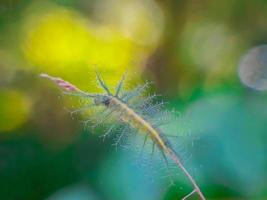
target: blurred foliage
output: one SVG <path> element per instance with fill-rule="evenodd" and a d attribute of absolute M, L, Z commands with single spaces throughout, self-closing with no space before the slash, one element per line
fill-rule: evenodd
<path fill-rule="evenodd" d="M 64 107 L 79 106 L 79 102 L 61 96 L 58 90 L 45 81 L 39 78 L 38 74 L 42 72 L 61 77 L 90 92 L 100 91 L 95 80 L 95 69 L 99 70 L 109 86 L 114 87 L 124 72 L 128 71 L 127 88 L 146 80 L 152 80 L 154 84 L 150 91 L 162 94 L 161 98 L 170 102 L 168 108 L 181 111 L 183 118 L 177 122 L 178 128 L 166 127 L 170 131 L 176 130 L 182 135 L 190 133 L 187 139 L 197 138 L 189 148 L 192 156 L 188 165 L 208 199 L 267 199 L 267 163 L 266 126 L 267 112 L 265 108 L 267 98 L 266 91 L 256 91 L 241 84 L 237 73 L 240 59 L 249 49 L 267 43 L 267 1 L 263 0 L 248 1 L 176 0 L 48 0 L 1 0 L 0 5 L 0 198 L 5 200 L 24 199 L 72 200 L 95 199 L 178 199 L 190 191 L 190 186 L 182 178 L 177 180 L 179 187 L 168 188 L 165 182 L 148 180 L 144 174 L 150 174 L 150 169 L 133 167 L 131 155 L 123 151 L 117 151 L 111 146 L 112 140 L 102 141 L 99 137 L 103 131 L 102 127 L 93 135 L 90 130 L 84 130 L 81 122 L 83 116 L 76 117 L 74 121 Z M 255 84 L 267 84 L 267 74 L 266 52 L 261 52 L 240 65 L 245 65 L 245 78 Z M 256 62 L 257 69 L 250 61 Z"/>

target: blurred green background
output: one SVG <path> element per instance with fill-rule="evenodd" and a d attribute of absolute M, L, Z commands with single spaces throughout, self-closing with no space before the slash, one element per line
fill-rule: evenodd
<path fill-rule="evenodd" d="M 179 199 L 190 191 L 188 183 L 178 180 L 178 187 L 168 188 L 166 184 L 145 179 L 146 169 L 133 167 L 126 151 L 117 151 L 111 146 L 112 139 L 103 142 L 99 137 L 104 131 L 100 129 L 93 134 L 83 128 L 82 116 L 73 118 L 64 108 L 76 107 L 76 103 L 68 97 L 62 97 L 59 90 L 49 82 L 38 77 L 39 73 L 43 72 L 62 77 L 83 89 L 92 92 L 100 91 L 96 85 L 94 70 L 96 65 L 109 86 L 113 87 L 127 69 L 129 77 L 127 87 L 148 80 L 155 82 L 149 93 L 157 92 L 162 95 L 162 99 L 169 101 L 168 107 L 180 111 L 185 118 L 185 132 L 199 138 L 190 149 L 194 166 L 193 174 L 208 199 L 267 199 L 267 125 L 266 92 L 250 89 L 242 84 L 238 75 L 238 67 L 241 57 L 253 47 L 267 43 L 267 0 L 227 0 L 218 1 L 208 0 L 65 0 L 45 1 L 21 0 L 0 0 L 0 199 L 7 200 L 27 199 L 72 200 L 96 200 L 100 199 L 121 200 L 127 199 L 154 200 L 163 200 Z M 262 76 L 266 77 L 263 71 Z"/>

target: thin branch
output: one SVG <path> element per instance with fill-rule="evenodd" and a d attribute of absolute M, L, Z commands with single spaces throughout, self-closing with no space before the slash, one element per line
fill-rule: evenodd
<path fill-rule="evenodd" d="M 191 183 L 194 188 L 195 191 L 198 195 L 201 200 L 206 200 L 204 196 L 199 187 L 194 179 L 185 168 L 179 159 L 175 152 L 170 149 L 167 149 L 169 150 L 165 152 L 168 153 L 171 158 L 179 167 L 182 171 L 187 177 Z"/>
<path fill-rule="evenodd" d="M 185 200 L 189 197 L 193 195 L 196 191 L 195 188 L 193 191 L 188 194 L 184 197 L 183 196 L 182 200 Z"/>

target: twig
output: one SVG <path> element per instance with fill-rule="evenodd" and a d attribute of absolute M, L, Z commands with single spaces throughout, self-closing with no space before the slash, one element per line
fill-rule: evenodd
<path fill-rule="evenodd" d="M 168 151 L 170 152 L 167 152 L 170 156 L 172 160 L 176 163 L 183 172 L 185 175 L 189 180 L 194 188 L 193 192 L 196 192 L 201 200 L 206 200 L 204 196 L 199 187 L 194 179 L 185 168 L 174 151 L 170 150 Z M 191 195 L 194 193 L 190 194 L 192 193 L 189 194 Z"/>

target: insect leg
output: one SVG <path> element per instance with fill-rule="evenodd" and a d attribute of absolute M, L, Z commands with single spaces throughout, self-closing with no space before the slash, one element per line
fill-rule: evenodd
<path fill-rule="evenodd" d="M 104 135 L 100 136 L 101 138 L 102 136 L 104 142 L 105 139 L 112 131 L 117 129 L 119 127 L 117 126 L 119 125 L 115 124 L 113 125 L 106 131 Z"/>
<path fill-rule="evenodd" d="M 101 78 L 99 73 L 96 71 L 96 76 L 98 81 L 100 85 L 107 93 L 107 94 L 111 95 L 111 93 L 108 88 L 104 82 Z"/>
<path fill-rule="evenodd" d="M 94 104 L 91 104 L 87 105 L 79 109 L 73 110 L 68 110 L 70 113 L 72 117 L 75 113 L 78 113 L 88 109 L 96 105 Z"/>
<path fill-rule="evenodd" d="M 85 127 L 86 129 L 87 127 L 89 122 L 93 122 L 92 123 L 96 122 L 97 124 L 97 119 L 102 119 L 103 118 L 103 114 L 104 116 L 107 112 L 107 110 L 106 110 L 102 112 L 100 112 L 93 117 L 92 115 L 88 120 L 86 120 L 83 122 Z"/>
<path fill-rule="evenodd" d="M 109 116 L 115 111 L 110 110 L 112 111 L 107 112 L 107 114 L 104 114 L 98 122 L 91 127 L 94 129 L 100 125 L 102 123 L 109 118 Z"/>
<path fill-rule="evenodd" d="M 125 81 L 126 74 L 126 72 L 122 77 L 116 89 L 116 91 L 115 95 L 117 98 L 123 85 L 124 79 Z"/>
<path fill-rule="evenodd" d="M 142 111 L 143 114 L 150 114 L 150 115 L 160 111 L 163 106 L 164 106 L 164 102 L 159 102 L 161 103 L 158 103 L 154 105 L 150 106 Z"/>
<path fill-rule="evenodd" d="M 144 148 L 148 138 L 148 132 L 145 136 L 144 142 L 143 143 L 142 148 L 140 152 L 140 158 L 143 153 Z"/>
<path fill-rule="evenodd" d="M 123 94 L 122 100 L 128 102 L 129 100 L 138 96 L 148 87 L 149 83 L 150 82 L 146 82 L 145 84 L 141 86 L 141 85 L 136 87 L 134 90 L 124 95 Z"/>
<path fill-rule="evenodd" d="M 153 156 L 154 155 L 155 147 L 155 142 L 153 142 L 151 156 L 151 160 Z"/>
<path fill-rule="evenodd" d="M 84 130 L 88 130 L 88 124 L 89 122 L 93 122 L 95 120 L 93 119 L 89 119 L 83 122 L 84 124 Z"/>
<path fill-rule="evenodd" d="M 171 184 L 169 185 L 175 185 L 174 182 L 173 178 L 172 180 L 172 175 L 169 165 L 167 158 L 163 151 L 164 150 L 160 150 L 164 159 L 164 160 L 166 164 L 167 170 L 169 174 L 169 177 L 171 181 Z"/>
<path fill-rule="evenodd" d="M 146 143 L 148 136 L 148 132 L 145 137 L 144 142 L 142 147 L 142 151 L 140 152 L 143 152 L 144 147 Z"/>
<path fill-rule="evenodd" d="M 118 148 L 119 143 L 120 145 L 121 140 L 125 134 L 128 130 L 129 127 L 124 127 L 122 131 L 119 135 L 118 138 L 117 138 L 115 143 L 113 144 L 116 148 L 117 151 Z"/>
<path fill-rule="evenodd" d="M 153 101 L 157 96 L 158 95 L 154 94 L 152 95 L 151 95 L 143 100 L 142 100 L 135 105 L 135 108 L 143 109 L 149 106 L 151 106 L 151 104 Z"/>

